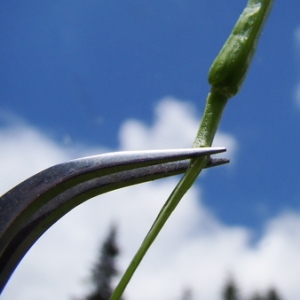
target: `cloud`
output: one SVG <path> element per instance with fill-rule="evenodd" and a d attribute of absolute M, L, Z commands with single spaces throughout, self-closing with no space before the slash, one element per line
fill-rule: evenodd
<path fill-rule="evenodd" d="M 0 129 L 1 153 L 1 183 L 0 192 L 4 193 L 8 189 L 31 175 L 56 163 L 64 161 L 69 158 L 68 153 L 54 142 L 44 136 L 36 129 L 24 124 L 16 124 Z"/>
<path fill-rule="evenodd" d="M 201 187 L 194 186 L 186 195 L 149 251 L 126 291 L 126 299 L 136 300 L 165 299 L 178 299 L 185 288 L 191 288 L 196 299 L 210 300 L 219 299 L 222 287 L 229 273 L 233 275 L 245 296 L 255 289 L 263 290 L 273 285 L 277 287 L 286 300 L 296 299 L 300 291 L 298 280 L 300 273 L 300 216 L 295 213 L 286 212 L 275 218 L 266 222 L 264 231 L 260 239 L 254 244 L 251 229 L 239 226 L 229 226 L 219 221 L 202 203 Z M 68 214 L 50 229 L 32 248 L 21 263 L 8 284 L 2 296 L 3 300 L 69 299 L 73 296 L 80 297 L 88 290 L 87 280 L 101 240 L 106 236 L 109 226 L 115 221 L 118 226 L 118 238 L 121 249 L 119 268 L 124 270 L 138 247 L 163 203 L 179 179 L 172 178 L 119 190 L 88 201 Z M 0 174 L 1 188 L 5 190 L 35 172 L 52 164 L 73 158 L 75 152 L 79 154 L 83 147 L 71 151 L 59 145 L 34 128 L 23 123 L 23 127 L 9 126 L 0 128 L 1 149 L 0 164 L 2 168 Z M 154 124 L 148 127 L 139 121 L 129 120 L 124 123 L 120 131 L 120 148 L 126 150 L 147 148 L 184 147 L 191 145 L 198 123 L 194 108 L 189 104 L 172 98 L 165 98 L 157 105 Z M 217 143 L 232 148 L 232 157 L 237 149 L 237 142 L 230 134 L 218 133 Z"/>
<path fill-rule="evenodd" d="M 300 84 L 299 82 L 296 86 L 294 94 L 294 99 L 295 97 L 296 104 L 300 106 Z"/>
<path fill-rule="evenodd" d="M 170 148 L 191 147 L 199 125 L 199 118 L 195 112 L 195 108 L 191 103 L 185 102 L 179 102 L 176 98 L 170 97 L 164 97 L 158 104 L 155 110 L 155 120 L 153 126 L 146 126 L 143 122 L 136 120 L 129 120 L 125 121 L 120 130 L 119 138 L 121 148 L 125 150 Z M 219 132 L 216 135 L 214 142 L 214 146 L 223 146 L 227 148 L 226 156 L 233 159 L 237 148 L 237 144 L 235 140 L 231 135 Z"/>
<path fill-rule="evenodd" d="M 299 50 L 300 46 L 300 27 L 297 27 L 294 33 L 294 38 L 296 46 Z"/>

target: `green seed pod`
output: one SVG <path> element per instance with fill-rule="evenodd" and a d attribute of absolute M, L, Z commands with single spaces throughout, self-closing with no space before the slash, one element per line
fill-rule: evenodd
<path fill-rule="evenodd" d="M 272 4 L 273 0 L 249 0 L 246 7 L 239 18 L 231 33 L 212 65 L 209 71 L 208 78 L 209 83 L 212 85 L 212 90 L 214 90 L 229 98 L 237 93 L 245 76 L 255 50 L 258 39 L 262 28 Z"/>

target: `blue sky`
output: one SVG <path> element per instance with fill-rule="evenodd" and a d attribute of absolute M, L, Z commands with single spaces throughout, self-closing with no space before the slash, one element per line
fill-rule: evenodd
<path fill-rule="evenodd" d="M 0 129 L 2 138 L 0 145 L 3 164 L 13 162 L 17 170 L 8 176 L 2 168 L 3 193 L 23 178 L 52 164 L 79 156 L 103 151 L 149 148 L 190 147 L 201 116 L 209 86 L 206 79 L 208 69 L 247 1 L 225 1 L 221 0 L 117 1 L 17 1 L 11 0 L 0 3 Z M 300 124 L 300 4 L 298 0 L 276 1 L 261 37 L 258 48 L 247 77 L 239 94 L 228 103 L 222 120 L 216 146 L 227 146 L 232 164 L 208 171 L 198 181 L 197 189 L 201 195 L 194 199 L 209 216 L 227 232 L 239 228 L 249 239 L 249 248 L 254 242 L 256 247 L 267 237 L 268 228 L 276 228 L 269 225 L 289 219 L 285 214 L 292 214 L 296 221 L 300 212 L 300 198 L 298 172 L 300 161 L 297 148 Z M 284 294 L 288 297 L 288 288 L 283 286 Z M 15 162 L 22 164 L 26 160 L 27 164 L 20 168 Z M 251 287 L 244 283 L 245 291 Z"/>

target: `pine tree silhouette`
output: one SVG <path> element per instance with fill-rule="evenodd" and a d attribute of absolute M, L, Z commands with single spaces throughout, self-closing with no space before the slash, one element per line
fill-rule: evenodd
<path fill-rule="evenodd" d="M 223 291 L 222 299 L 225 300 L 239 300 L 238 290 L 237 287 L 235 283 L 232 279 L 230 279 L 225 286 L 225 287 Z"/>
<path fill-rule="evenodd" d="M 269 300 L 280 300 L 282 299 L 278 294 L 274 288 L 273 288 L 268 291 L 266 299 Z"/>
<path fill-rule="evenodd" d="M 115 262 L 116 258 L 119 253 L 119 249 L 116 242 L 116 227 L 112 226 L 108 235 L 101 248 L 99 257 L 98 261 L 94 266 L 92 270 L 92 274 L 91 279 L 94 289 L 84 300 L 108 300 L 112 293 L 113 289 L 112 284 L 112 280 L 118 273 Z"/>

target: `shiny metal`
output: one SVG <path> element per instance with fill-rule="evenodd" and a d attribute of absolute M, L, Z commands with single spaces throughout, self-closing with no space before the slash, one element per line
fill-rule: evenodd
<path fill-rule="evenodd" d="M 207 156 L 226 151 L 226 148 L 193 148 L 189 149 L 156 150 L 146 151 L 117 152 L 82 158 L 53 166 L 29 178 L 15 187 L 0 198 L 0 294 L 14 270 L 25 254 L 41 235 L 58 220 L 76 206 L 93 197 L 116 189 L 182 173 L 189 167 L 189 159 L 203 156 Z M 230 162 L 226 159 L 210 159 L 206 167 L 211 167 Z"/>

